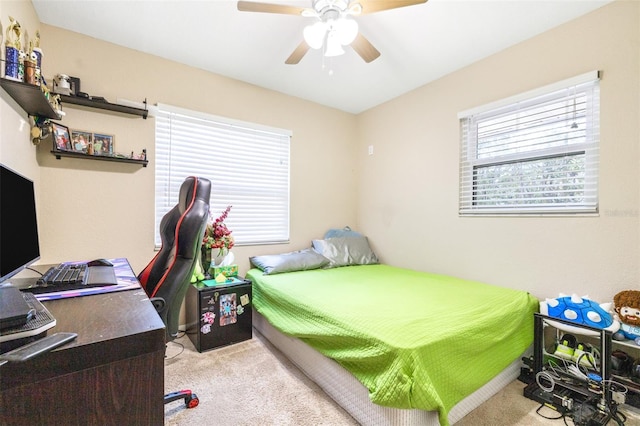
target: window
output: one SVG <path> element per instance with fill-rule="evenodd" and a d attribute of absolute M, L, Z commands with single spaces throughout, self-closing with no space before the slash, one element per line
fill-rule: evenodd
<path fill-rule="evenodd" d="M 599 85 L 598 72 L 594 71 L 565 81 L 459 114 L 461 129 L 461 144 L 459 210 L 461 215 L 487 214 L 527 214 L 594 213 L 598 211 L 599 115 Z"/>
<path fill-rule="evenodd" d="M 228 205 L 234 206 L 225 222 L 232 231 L 237 245 L 243 245 L 287 242 L 289 238 L 289 157 L 291 132 L 218 117 L 165 105 L 158 105 L 156 114 L 156 134 L 155 245 L 160 248 L 161 242 L 158 232 L 160 220 L 177 202 L 179 188 L 186 177 L 193 175 L 210 179 L 212 186 L 210 206 L 213 218 L 219 216 Z"/>

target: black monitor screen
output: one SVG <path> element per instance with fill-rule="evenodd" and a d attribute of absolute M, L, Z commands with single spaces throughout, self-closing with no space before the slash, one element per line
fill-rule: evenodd
<path fill-rule="evenodd" d="M 34 185 L 32 181 L 0 164 L 0 282 L 14 275 L 40 258 L 35 199 Z"/>

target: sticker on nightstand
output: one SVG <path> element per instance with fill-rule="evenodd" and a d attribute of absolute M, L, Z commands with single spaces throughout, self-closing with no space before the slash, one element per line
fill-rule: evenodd
<path fill-rule="evenodd" d="M 244 309 L 242 305 L 238 305 L 237 308 L 237 313 L 238 315 L 242 315 L 244 311 Z"/>
<path fill-rule="evenodd" d="M 225 294 L 220 296 L 219 314 L 220 316 L 220 326 L 224 326 L 236 323 L 237 322 L 236 299 L 236 293 L 231 293 L 229 294 Z"/>
<path fill-rule="evenodd" d="M 213 323 L 214 325 L 215 319 L 215 313 L 211 312 L 212 311 L 209 311 L 202 313 L 201 318 L 202 324 L 201 329 L 201 333 L 203 334 L 207 334 L 211 332 L 211 327 Z"/>
<path fill-rule="evenodd" d="M 215 321 L 215 313 L 209 311 L 202 313 L 202 322 L 204 323 L 213 324 Z"/>
<path fill-rule="evenodd" d="M 244 294 L 240 296 L 241 305 L 243 306 L 248 304 L 249 302 L 249 298 L 247 294 Z"/>

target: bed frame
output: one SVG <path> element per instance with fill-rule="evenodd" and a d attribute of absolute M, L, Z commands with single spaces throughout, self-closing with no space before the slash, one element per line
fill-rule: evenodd
<path fill-rule="evenodd" d="M 363 385 L 350 373 L 336 362 L 318 352 L 298 339 L 285 335 L 272 326 L 264 317 L 254 310 L 253 315 L 253 326 L 302 371 L 306 375 L 317 384 L 361 425 L 418 425 L 439 426 L 437 412 L 414 409 L 399 409 L 377 405 L 370 401 L 368 389 Z M 450 412 L 449 420 L 452 425 L 487 400 L 519 376 L 521 363 L 519 357 L 492 380 L 457 404 Z"/>

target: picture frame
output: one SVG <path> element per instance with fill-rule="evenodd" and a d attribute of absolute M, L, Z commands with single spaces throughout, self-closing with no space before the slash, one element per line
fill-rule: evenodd
<path fill-rule="evenodd" d="M 59 151 L 67 151 L 71 150 L 71 141 L 69 128 L 59 123 L 51 122 L 51 131 L 53 142 L 53 149 Z"/>
<path fill-rule="evenodd" d="M 90 144 L 91 144 L 93 140 L 93 136 L 92 132 L 90 132 L 79 130 L 71 130 L 71 147 L 72 151 L 78 152 L 82 152 L 86 153 Z"/>
<path fill-rule="evenodd" d="M 99 133 L 94 133 L 93 137 L 94 155 L 107 155 L 105 156 L 113 155 L 115 151 L 114 142 L 115 136 L 111 135 Z"/>

